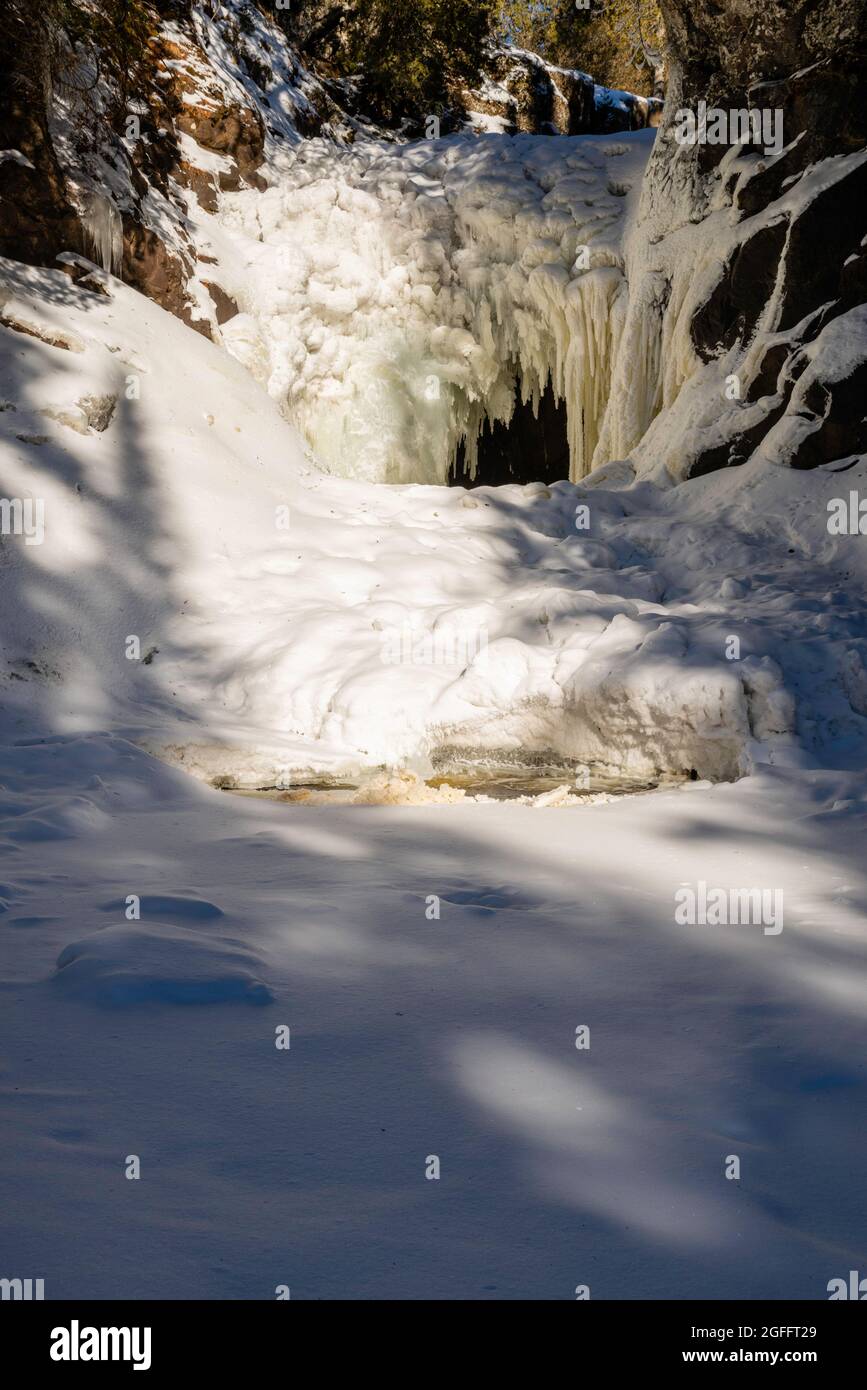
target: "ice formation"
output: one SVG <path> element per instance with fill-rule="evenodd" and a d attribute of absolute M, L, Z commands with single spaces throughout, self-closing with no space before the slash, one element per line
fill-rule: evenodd
<path fill-rule="evenodd" d="M 826 501 L 842 493 L 840 478 L 822 471 L 784 474 L 761 463 L 723 471 L 684 489 L 630 486 L 634 471 L 624 462 L 599 470 L 583 484 L 485 489 L 385 486 L 326 476 L 310 465 L 296 431 L 238 361 L 114 278 L 100 297 L 72 286 L 63 272 L 1 263 L 0 366 L 15 389 L 0 417 L 5 486 L 12 497 L 30 497 L 36 468 L 45 505 L 45 545 L 8 546 L 7 699 L 42 700 L 48 720 L 69 731 L 103 719 L 198 775 L 244 787 L 290 785 L 295 774 L 388 766 L 428 774 L 467 757 L 534 767 L 540 759 L 644 783 L 664 775 L 730 778 L 749 765 L 756 739 L 785 756 L 795 734 L 801 693 L 790 669 L 823 612 L 822 652 L 811 647 L 805 689 L 824 711 L 808 738 L 859 734 L 865 687 L 855 615 L 859 599 L 828 605 L 829 568 L 867 564 L 847 537 L 828 534 Z M 117 399 L 105 430 L 75 428 L 79 401 Z M 127 403 L 124 387 L 130 370 L 142 377 L 140 398 Z M 726 659 L 726 636 L 735 631 L 742 642 L 741 660 Z M 130 633 L 152 661 L 123 659 Z M 785 496 L 786 529 L 768 528 Z M 578 506 L 588 508 L 589 529 L 575 527 Z M 803 556 L 824 557 L 807 576 Z M 862 475 L 847 472 L 845 496 Z M 20 353 L 33 363 L 21 379 Z"/>
<path fill-rule="evenodd" d="M 268 187 L 221 191 L 216 211 L 207 211 L 192 187 L 175 185 L 172 196 L 187 206 L 183 224 L 208 270 L 186 286 L 215 337 L 263 383 L 330 472 L 367 481 L 443 483 L 464 440 L 466 467 L 474 474 L 478 439 L 486 422 L 508 424 L 518 399 L 537 408 L 548 384 L 565 408 L 573 482 L 610 457 L 623 458 L 643 435 L 662 399 L 660 317 L 652 311 L 631 321 L 626 251 L 655 130 L 570 138 L 496 133 L 497 123 L 439 139 L 392 144 L 357 126 L 352 132 L 327 122 L 319 139 L 300 138 L 300 116 L 311 113 L 312 80 L 272 26 L 261 32 L 273 77 L 264 106 L 261 91 L 232 56 L 213 10 L 195 14 L 197 43 L 184 68 L 185 100 L 203 107 L 240 105 L 258 110 L 265 133 L 259 176 Z M 182 260 L 187 256 L 175 208 L 152 186 L 141 214 Z M 180 142 L 186 164 L 211 176 L 228 172 L 227 160 L 185 135 Z M 220 326 L 214 321 L 209 279 L 229 295 L 242 311 Z M 105 257 L 110 230 L 96 205 L 88 215 Z M 164 36 L 182 51 L 185 40 L 176 26 L 167 23 Z M 102 173 L 121 205 L 125 196 L 107 164 Z M 245 11 L 246 20 L 260 28 L 266 21 Z"/>
<path fill-rule="evenodd" d="M 732 147 L 702 188 L 684 151 L 666 129 L 573 138 L 469 132 L 439 140 L 394 145 L 363 138 L 347 149 L 325 139 L 301 142 L 267 154 L 268 191 L 224 193 L 216 216 L 191 209 L 219 263 L 219 280 L 244 311 L 221 328 L 225 346 L 264 383 L 329 471 L 367 481 L 444 483 L 462 440 L 471 476 L 483 425 L 510 421 L 517 399 L 537 407 L 548 383 L 566 408 L 572 482 L 611 460 L 632 459 L 639 476 L 685 477 L 694 456 L 694 441 L 714 444 L 736 422 L 746 427 L 750 405 L 725 393 L 729 377 L 749 383 L 784 302 L 782 272 L 749 341 L 704 362 L 696 355 L 691 326 L 744 239 L 773 220 L 789 219 L 865 157 L 862 151 L 812 167 L 767 210 L 745 219 L 732 203 L 732 187 L 754 175 L 759 156 L 743 147 Z M 793 425 L 788 418 L 767 443 L 784 462 Z M 641 181 L 648 158 L 667 160 L 668 177 Z"/>
<path fill-rule="evenodd" d="M 787 184 L 772 206 L 747 217 L 732 202 L 732 190 L 765 166 L 759 155 L 742 146 L 729 147 L 704 190 L 699 194 L 687 152 L 678 145 L 670 129 L 660 131 L 653 159 L 666 160 L 667 177 L 646 179 L 636 217 L 631 220 L 623 242 L 623 264 L 629 290 L 619 352 L 611 380 L 611 408 L 606 412 L 596 460 L 632 458 L 639 476 L 685 478 L 699 438 L 708 445 L 725 438 L 735 416 L 744 427 L 761 419 L 765 408 L 729 394 L 725 386 L 735 376 L 741 389 L 753 380 L 770 338 L 779 328 L 786 287 L 786 255 L 797 218 L 822 192 L 867 160 L 865 150 L 817 162 Z M 707 362 L 699 360 L 692 339 L 693 319 L 718 285 L 724 265 L 731 263 L 747 238 L 783 219 L 789 223 L 775 283 L 750 334 Z M 838 327 L 829 327 L 806 353 L 810 362 L 820 353 L 826 381 L 850 374 L 859 358 L 860 328 L 846 315 Z M 788 463 L 797 439 L 813 427 L 793 405 L 762 442 L 757 456 L 777 463 Z M 798 385 L 793 401 L 802 398 L 813 377 L 812 367 Z M 705 201 L 705 215 L 697 221 L 695 208 Z"/>
<path fill-rule="evenodd" d="M 123 236 L 121 216 L 112 200 L 97 190 L 92 190 L 85 199 L 81 213 L 87 246 L 102 269 L 112 274 L 119 274 L 123 255 Z"/>
<path fill-rule="evenodd" d="M 625 214 L 634 201 L 654 131 L 625 136 L 551 140 L 535 136 L 467 135 L 397 147 L 364 140 L 348 150 L 316 140 L 283 155 L 278 181 L 264 194 L 244 192 L 224 196 L 219 217 L 233 251 L 221 264 L 223 283 L 246 311 L 222 327 L 224 342 L 286 407 L 322 462 L 335 473 L 382 482 L 445 482 L 459 442 L 466 438 L 468 466 L 474 468 L 477 439 L 485 420 L 508 423 L 518 394 L 537 407 L 549 379 L 558 399 L 567 403 L 572 480 L 585 476 L 596 460 L 627 305 L 621 245 Z M 657 398 L 658 353 L 651 349 L 638 361 L 654 374 L 640 392 L 650 403 Z"/>

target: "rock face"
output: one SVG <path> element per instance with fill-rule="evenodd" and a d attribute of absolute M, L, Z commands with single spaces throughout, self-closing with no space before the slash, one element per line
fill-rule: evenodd
<path fill-rule="evenodd" d="M 658 100 L 598 86 L 591 77 L 579 70 L 550 66 L 538 54 L 515 48 L 500 48 L 492 51 L 486 67 L 485 81 L 479 89 L 458 93 L 459 102 L 471 116 L 493 118 L 505 133 L 533 133 L 570 135 L 640 129 L 657 123 L 663 104 Z"/>
<path fill-rule="evenodd" d="M 260 171 L 267 134 L 285 144 L 324 129 L 340 136 L 343 115 L 320 81 L 302 67 L 282 31 L 265 11 L 233 2 L 217 7 L 192 5 L 186 0 L 160 0 L 154 11 L 150 45 L 155 79 L 146 94 L 128 102 L 120 121 L 111 124 L 101 102 L 76 105 L 75 83 L 53 90 L 50 30 L 18 6 L 0 36 L 0 255 L 34 264 L 53 265 L 60 253 L 73 252 L 99 259 L 98 239 L 88 225 L 88 207 L 109 204 L 103 190 L 110 189 L 109 221 L 117 227 L 118 253 L 106 267 L 200 332 L 212 336 L 238 309 L 219 284 L 198 280 L 198 264 L 205 259 L 191 233 L 185 192 L 192 191 L 206 211 L 215 211 L 221 192 L 267 187 Z"/>
<path fill-rule="evenodd" d="M 0 226 L 0 255 L 34 264 L 51 260 L 60 248 L 83 252 L 83 237 L 79 221 L 67 195 L 66 184 L 49 134 L 47 114 L 41 91 L 40 74 L 47 60 L 46 35 L 38 24 L 28 33 L 21 26 L 20 17 L 12 13 L 0 28 Z M 20 61 L 20 44 L 30 44 L 30 63 L 24 68 Z"/>
<path fill-rule="evenodd" d="M 215 182 L 219 189 L 233 191 L 245 186 L 264 187 L 257 171 L 262 162 L 264 143 L 264 126 L 260 115 L 253 105 L 229 98 L 224 88 L 215 82 L 213 71 L 201 49 L 191 40 L 183 42 L 161 36 L 159 40 L 159 61 L 158 78 L 161 82 L 163 101 L 175 133 L 189 136 L 201 148 L 219 156 L 226 166 L 217 172 Z"/>
<path fill-rule="evenodd" d="M 634 343 L 641 335 L 636 317 L 653 299 L 658 316 L 654 331 L 664 347 L 660 391 L 654 406 L 662 415 L 636 452 L 666 454 L 670 472 L 689 477 L 745 462 L 755 454 L 797 468 L 811 468 L 867 449 L 864 391 L 867 357 L 862 321 L 867 293 L 867 256 L 862 241 L 867 231 L 867 111 L 860 96 L 867 74 L 867 9 L 860 0 L 779 0 L 745 5 L 742 0 L 662 0 L 671 47 L 671 80 L 662 126 L 647 173 L 630 269 Z M 781 140 L 760 146 L 677 140 L 681 111 L 698 111 L 700 101 L 724 113 L 750 109 L 780 123 Z M 716 415 L 695 413 L 688 452 L 668 446 L 680 397 L 696 401 L 695 382 L 712 380 L 715 371 L 720 385 Z M 633 449 L 634 440 L 620 440 L 622 449 Z"/>

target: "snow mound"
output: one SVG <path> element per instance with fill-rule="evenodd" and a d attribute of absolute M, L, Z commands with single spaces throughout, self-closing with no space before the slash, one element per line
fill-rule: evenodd
<path fill-rule="evenodd" d="M 148 919 L 155 916 L 178 917 L 201 921 L 218 919 L 224 915 L 222 909 L 209 901 L 190 895 L 161 895 L 150 894 L 140 896 L 140 911 Z M 114 900 L 102 905 L 102 911 L 123 912 L 126 905 L 125 900 Z"/>
<path fill-rule="evenodd" d="M 0 367 L 7 373 L 0 422 L 0 458 L 9 499 L 44 501 L 44 544 L 12 531 L 1 539 L 6 602 L 0 688 L 18 726 L 0 756 L 6 802 L 0 831 L 8 841 L 66 839 L 143 800 L 144 746 L 203 780 L 247 790 L 293 787 L 298 774 L 442 765 L 442 756 L 571 767 L 643 784 L 668 776 L 734 779 L 758 762 L 864 735 L 862 538 L 828 533 L 828 502 L 844 490 L 836 474 L 770 469 L 758 461 L 677 487 L 635 478 L 623 457 L 583 484 L 475 489 L 381 485 L 325 476 L 313 466 L 296 431 L 238 361 L 114 279 L 110 298 L 89 294 L 57 272 L 4 262 L 0 277 L 35 320 L 63 305 L 63 325 L 84 344 L 75 355 L 0 325 Z M 45 416 L 45 407 L 111 393 L 119 403 L 105 430 L 79 433 Z M 185 775 L 164 769 L 159 794 L 170 801 L 210 795 Z M 25 414 L 52 432 L 36 465 L 18 437 Z M 423 784 L 392 782 L 379 790 L 384 805 L 433 795 Z M 31 727 L 57 730 L 54 740 L 20 742 Z M 863 487 L 864 466 L 846 473 L 845 488 Z M 131 374 L 138 397 L 124 386 L 130 361 L 150 365 Z M 90 744 L 75 735 L 112 729 Z M 347 469 L 363 457 L 345 449 Z"/>
<path fill-rule="evenodd" d="M 522 911 L 531 910 L 539 906 L 539 902 L 525 893 L 509 885 L 494 886 L 479 886 L 460 883 L 440 895 L 442 902 L 467 912 L 484 918 L 504 911 Z"/>
<path fill-rule="evenodd" d="M 217 938 L 172 924 L 149 924 L 107 927 L 67 946 L 58 956 L 55 980 L 82 1000 L 99 1005 L 120 1006 L 153 1003 L 180 1004 L 207 1004 L 233 1002 L 264 1004 L 271 1002 L 272 994 L 260 978 L 263 963 L 261 955 L 232 938 Z"/>

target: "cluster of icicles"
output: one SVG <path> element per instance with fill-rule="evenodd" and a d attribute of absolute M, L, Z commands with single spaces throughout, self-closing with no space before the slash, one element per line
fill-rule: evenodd
<path fill-rule="evenodd" d="M 548 384 L 567 409 L 571 480 L 577 481 L 601 461 L 627 457 L 658 411 L 662 397 L 662 313 L 651 292 L 644 312 L 635 314 L 624 272 L 624 199 L 612 172 L 630 164 L 625 146 L 526 136 L 512 140 L 466 137 L 394 147 L 357 147 L 349 153 L 308 141 L 281 182 L 263 194 L 227 195 L 220 216 L 253 244 L 242 298 L 246 310 L 223 326 L 225 344 L 282 402 L 322 463 L 334 472 L 374 482 L 445 484 L 462 440 L 468 473 L 475 474 L 478 441 L 486 422 L 509 424 L 518 398 L 537 409 Z M 639 148 L 630 176 L 639 182 L 644 153 Z"/>

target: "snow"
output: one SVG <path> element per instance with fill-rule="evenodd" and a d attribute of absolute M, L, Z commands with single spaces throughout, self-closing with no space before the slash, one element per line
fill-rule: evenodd
<path fill-rule="evenodd" d="M 5 264 L 0 356 L 7 407 L 0 415 L 6 496 L 44 503 L 44 545 L 4 537 L 8 604 L 4 668 L 9 704 L 65 733 L 109 726 L 208 780 L 227 777 L 241 787 L 272 785 L 285 773 L 407 766 L 420 774 L 466 760 L 551 762 L 644 784 L 668 776 L 731 779 L 768 760 L 830 757 L 841 741 L 864 737 L 857 674 L 862 662 L 858 593 L 827 596 L 865 573 L 858 537 L 828 534 L 828 502 L 841 492 L 834 473 L 782 474 L 761 462 L 678 489 L 634 481 L 629 466 L 608 467 L 583 484 L 464 490 L 406 485 L 386 487 L 323 475 L 298 434 L 238 362 L 115 280 L 103 275 L 104 294 L 73 285 L 64 273 Z M 846 473 L 846 489 L 858 488 L 862 463 Z"/>
<path fill-rule="evenodd" d="M 470 112 L 468 119 L 469 126 L 482 132 L 490 134 L 508 134 L 510 123 L 506 117 L 494 115 L 482 112 Z M 488 95 L 486 99 L 491 100 L 498 99 Z"/>
<path fill-rule="evenodd" d="M 0 150 L 0 163 L 7 162 L 14 162 L 26 168 L 33 169 L 35 168 L 31 160 L 15 149 L 8 149 L 4 150 Z"/>
<path fill-rule="evenodd" d="M 0 262 L 0 486 L 5 500 L 44 504 L 44 535 L 0 535 L 5 600 L 0 678 L 0 990 L 4 1004 L 2 1105 L 5 1276 L 44 1277 L 47 1297 L 271 1298 L 286 1283 L 295 1298 L 569 1298 L 585 1282 L 595 1297 L 825 1298 L 828 1281 L 864 1261 L 864 1218 L 850 1177 L 867 1159 L 864 1118 L 867 682 L 864 536 L 829 529 L 829 502 L 867 491 L 863 458 L 804 473 L 781 467 L 793 421 L 746 465 L 675 486 L 687 432 L 708 418 L 726 362 L 697 365 L 686 350 L 691 284 L 676 275 L 679 203 L 659 212 L 659 242 L 641 245 L 633 221 L 651 135 L 562 140 L 475 134 L 389 147 L 360 136 L 352 148 L 269 134 L 266 191 L 223 194 L 213 217 L 186 191 L 192 242 L 242 310 L 213 344 L 79 256 L 52 270 Z M 569 400 L 573 481 L 473 490 L 441 487 L 457 438 L 510 413 L 516 379 L 530 397 L 549 379 Z M 704 884 L 784 903 L 784 930 L 678 922 L 678 892 Z M 553 766 L 565 779 L 546 793 L 498 803 L 431 777 L 467 763 L 528 773 Z M 845 376 L 865 329 L 858 312 L 830 324 L 810 350 Z M 709 242 L 693 268 L 699 287 L 713 274 Z M 790 197 L 806 197 L 831 173 L 818 167 Z M 661 790 L 599 795 L 606 782 Z M 180 212 L 153 200 L 171 236 Z M 742 1181 L 724 1179 L 730 1154 L 742 1158 Z M 141 1158 L 141 1180 L 123 1177 L 130 1154 Z M 220 38 L 198 14 L 217 64 Z"/>
<path fill-rule="evenodd" d="M 263 961 L 239 940 L 210 941 L 201 934 L 185 928 L 156 923 L 139 930 L 128 926 L 104 927 L 65 947 L 58 957 L 56 978 L 62 987 L 88 1002 L 113 1006 L 149 1003 L 210 1004 L 238 1000 L 262 1004 L 272 1002 L 270 993 L 256 976 Z"/>
<path fill-rule="evenodd" d="M 103 786 L 84 795 L 113 809 L 106 825 L 8 857 L 2 986 L 5 1027 L 3 1171 L 7 1262 L 46 1279 L 46 1297 L 273 1298 L 280 1283 L 296 1298 L 571 1299 L 580 1282 L 598 1297 L 824 1298 L 827 1281 L 861 1260 L 861 1215 L 850 1173 L 863 1163 L 864 875 L 859 861 L 867 811 L 861 776 L 767 770 L 734 786 L 695 787 L 558 812 L 499 806 L 311 808 L 229 797 L 175 775 L 119 740 L 96 736 L 1 749 L 3 783 L 62 801 L 97 766 Z M 695 879 L 782 889 L 786 929 L 767 937 L 759 926 L 676 926 L 673 907 L 680 884 Z M 147 892 L 218 903 L 222 916 L 153 915 Z M 142 893 L 142 921 L 125 922 L 121 902 Z M 742 1156 L 741 1182 L 723 1179 L 727 1155 Z M 128 1155 L 140 1157 L 141 1181 L 124 1180 Z M 441 1158 L 440 1181 L 424 1179 L 429 1154 Z M 590 1051 L 575 1050 L 577 1027 L 590 1027 Z M 440 896 L 440 918 L 426 917 L 428 895 Z M 275 1047 L 278 1029 L 290 1028 L 290 1048 Z"/>
<path fill-rule="evenodd" d="M 216 278 L 241 306 L 244 316 L 223 326 L 222 340 L 281 404 L 329 471 L 371 481 L 445 483 L 460 440 L 466 437 L 468 466 L 474 469 L 476 441 L 486 420 L 509 422 L 517 395 L 536 404 L 550 379 L 558 399 L 568 400 L 573 480 L 589 471 L 604 414 L 625 304 L 620 241 L 654 135 L 640 131 L 614 143 L 607 136 L 564 139 L 479 133 L 395 146 L 362 139 L 347 149 L 319 139 L 274 157 L 270 176 L 276 181 L 264 196 L 250 190 L 224 196 L 214 217 L 190 203 L 193 219 L 217 260 Z"/>

